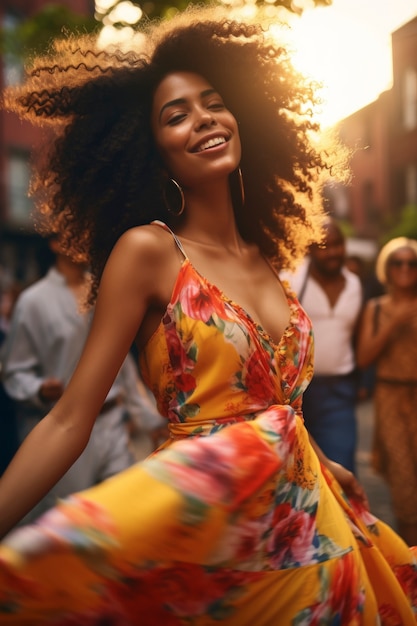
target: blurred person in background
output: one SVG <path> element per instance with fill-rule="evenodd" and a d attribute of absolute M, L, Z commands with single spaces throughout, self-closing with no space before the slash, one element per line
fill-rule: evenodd
<path fill-rule="evenodd" d="M 385 477 L 390 490 L 394 514 L 396 518 L 398 532 L 408 544 L 417 543 L 417 306 L 417 241 L 403 237 L 390 240 L 380 251 L 376 264 L 377 279 L 385 286 L 386 293 L 367 302 L 361 323 L 358 338 L 357 359 L 360 366 L 365 368 L 374 363 L 376 372 L 374 393 L 375 427 L 374 434 L 373 467 Z"/>
<path fill-rule="evenodd" d="M 354 254 L 349 254 L 351 255 L 346 256 L 345 262 L 345 266 L 348 270 L 357 275 L 363 284 L 365 283 L 365 277 L 366 273 L 365 268 L 365 263 L 362 257 L 358 255 Z"/>
<path fill-rule="evenodd" d="M 363 292 L 363 308 L 367 300 L 372 297 L 379 295 L 383 292 L 380 285 L 374 276 L 373 267 L 371 272 L 366 266 L 364 259 L 360 255 L 351 254 L 346 257 L 345 267 L 358 276 L 361 281 Z M 359 380 L 358 397 L 358 401 L 363 401 L 368 400 L 372 397 L 374 385 L 375 373 L 374 365 L 373 364 L 366 368 L 360 368 L 358 372 Z"/>
<path fill-rule="evenodd" d="M 2 381 L 0 378 L 0 475 L 4 472 L 10 461 L 13 457 L 19 445 L 17 421 L 15 403 L 6 391 Z M 19 292 L 19 285 L 11 283 L 0 288 L 0 349 L 3 344 L 8 332 L 11 317 L 15 301 Z M 1 374 L 1 362 L 0 364 L 0 376 Z"/>
<path fill-rule="evenodd" d="M 363 300 L 363 292 L 361 282 L 357 275 L 345 267 L 346 255 L 345 237 L 338 223 L 329 218 L 325 224 L 325 234 L 323 243 L 311 245 L 309 257 L 300 271 L 293 276 L 286 275 L 304 308 L 312 321 L 315 341 L 315 362 L 314 375 L 303 397 L 303 413 L 306 427 L 320 447 L 328 457 L 354 472 L 357 441 L 356 409 L 359 387 L 354 348 L 354 338 Z"/>
<path fill-rule="evenodd" d="M 54 263 L 45 276 L 23 291 L 18 298 L 11 318 L 10 329 L 2 349 L 2 375 L 5 391 L 15 402 L 20 443 L 49 411 L 61 396 L 77 364 L 90 328 L 92 310 L 82 310 L 89 282 L 85 264 L 66 255 L 57 236 L 50 236 L 49 246 Z M 138 384 L 138 372 L 132 357 L 128 354 L 112 387 L 109 392 L 93 429 L 89 443 L 80 457 L 61 479 L 24 519 L 24 523 L 30 522 L 56 503 L 58 499 L 96 484 L 132 465 L 136 459 L 130 443 L 129 431 L 152 431 L 162 424 L 162 420 L 149 400 L 140 394 Z"/>

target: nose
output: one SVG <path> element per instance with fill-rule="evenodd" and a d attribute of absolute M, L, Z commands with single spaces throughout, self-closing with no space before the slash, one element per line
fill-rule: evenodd
<path fill-rule="evenodd" d="M 211 112 L 206 109 L 202 109 L 197 111 L 196 118 L 196 129 L 198 130 L 213 126 L 217 124 L 217 122 L 214 116 Z"/>

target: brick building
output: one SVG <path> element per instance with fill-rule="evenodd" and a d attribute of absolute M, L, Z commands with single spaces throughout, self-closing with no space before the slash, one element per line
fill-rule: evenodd
<path fill-rule="evenodd" d="M 36 278 L 42 270 L 39 266 L 38 254 L 42 246 L 40 239 L 34 232 L 31 219 L 32 202 L 28 195 L 28 188 L 30 176 L 30 161 L 32 153 L 42 141 L 42 135 L 39 129 L 26 122 L 22 122 L 13 114 L 0 109 L 0 288 L 2 278 L 7 280 L 9 275 L 23 284 L 30 282 Z M 12 29 L 19 23 L 31 17 L 48 4 L 48 0 L 0 0 L 0 22 L 4 30 Z M 8 85 L 17 83 L 21 79 L 23 72 L 22 61 L 17 57 L 10 54 L 0 57 L 0 90 Z M 60 0 L 60 5 L 66 7 L 75 13 L 88 16 L 94 16 L 94 0 Z"/>
<path fill-rule="evenodd" d="M 346 192 L 349 218 L 357 235 L 378 239 L 398 220 L 402 210 L 408 205 L 417 205 L 417 16 L 392 33 L 393 86 L 389 91 L 383 92 L 377 100 L 346 118 L 339 124 L 340 137 L 353 150 L 352 165 L 352 181 Z"/>
<path fill-rule="evenodd" d="M 380 94 L 378 99 L 343 120 L 339 125 L 340 138 L 352 149 L 352 181 L 349 187 L 337 187 L 329 190 L 331 205 L 337 215 L 350 223 L 358 241 L 375 243 L 390 227 L 405 206 L 417 203 L 417 16 L 392 33 L 393 88 Z M 42 139 L 38 129 L 19 121 L 14 115 L 0 110 L 0 287 L 2 267 L 24 283 L 33 280 L 39 271 L 35 257 L 41 242 L 32 229 L 31 213 L 32 205 L 27 193 L 30 174 L 30 155 Z M 48 3 L 48 0 L 0 0 L 0 20 L 5 27 L 31 16 Z M 0 58 L 0 88 L 19 79 L 23 70 L 15 58 Z M 61 4 L 83 15 L 94 15 L 94 0 L 61 0 Z"/>

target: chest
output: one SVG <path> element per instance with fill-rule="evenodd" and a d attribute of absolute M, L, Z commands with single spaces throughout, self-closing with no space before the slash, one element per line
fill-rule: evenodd
<path fill-rule="evenodd" d="M 258 324 L 271 336 L 275 343 L 278 343 L 289 322 L 290 312 L 286 295 L 276 273 L 262 257 L 246 264 L 231 261 L 227 263 L 212 259 L 211 263 L 202 262 L 195 269 L 211 284 L 216 286 L 226 298 L 237 304 Z"/>
<path fill-rule="evenodd" d="M 307 283 L 302 300 L 302 305 L 310 317 L 314 321 L 339 320 L 341 324 L 349 327 L 355 323 L 359 315 L 362 305 L 362 293 L 359 285 L 348 283 L 345 282 L 341 290 L 340 285 L 330 289 L 325 289 L 311 277 Z"/>

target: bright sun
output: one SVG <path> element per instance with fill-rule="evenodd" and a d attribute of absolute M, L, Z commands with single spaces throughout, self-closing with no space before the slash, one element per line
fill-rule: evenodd
<path fill-rule="evenodd" d="M 390 87 L 391 73 L 391 55 L 389 38 L 386 42 L 378 37 L 371 24 L 367 25 L 347 15 L 333 13 L 330 7 L 306 11 L 293 25 L 292 38 L 296 49 L 293 59 L 294 65 L 302 72 L 323 83 L 323 90 L 320 94 L 324 100 L 319 117 L 323 127 L 328 126 L 347 116 L 377 98 L 382 91 Z"/>

